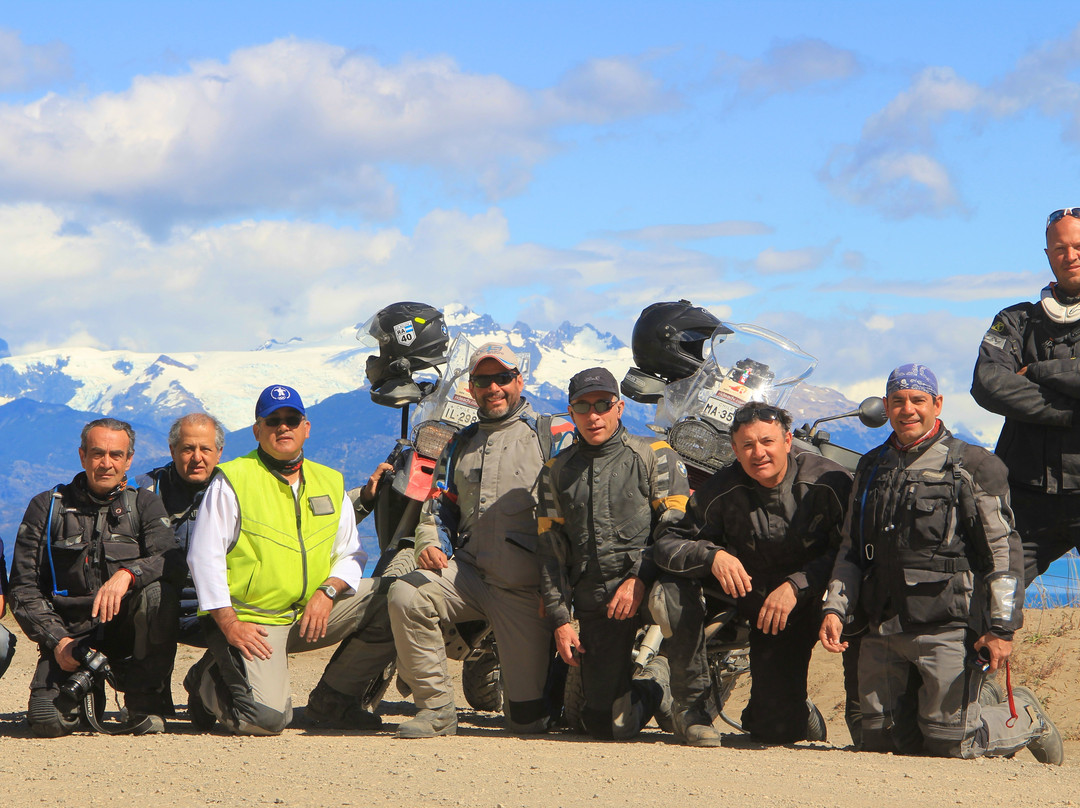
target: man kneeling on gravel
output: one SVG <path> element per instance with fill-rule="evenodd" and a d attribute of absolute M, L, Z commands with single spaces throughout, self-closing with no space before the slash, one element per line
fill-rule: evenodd
<path fill-rule="evenodd" d="M 542 599 L 555 624 L 554 634 L 558 652 L 567 665 L 580 666 L 585 702 L 581 717 L 585 730 L 596 738 L 621 740 L 633 737 L 655 715 L 660 726 L 671 729 L 671 705 L 667 658 L 657 655 L 639 678 L 633 678 L 632 653 L 636 635 L 643 622 L 639 609 L 643 596 L 656 577 L 655 566 L 644 552 L 657 528 L 682 518 L 690 491 L 684 465 L 666 442 L 628 434 L 620 419 L 624 408 L 614 376 L 602 367 L 581 371 L 569 381 L 569 409 L 577 431 L 577 442 L 544 465 L 540 478 L 539 518 Z M 579 622 L 580 636 L 571 623 L 571 607 Z"/>
<path fill-rule="evenodd" d="M 887 381 L 885 403 L 893 433 L 883 445 L 864 455 L 857 468 L 844 533 L 824 605 L 820 639 L 826 649 L 837 653 L 848 645 L 840 640 L 842 626 L 861 611 L 870 626 L 862 641 L 858 670 L 864 750 L 968 758 L 1010 755 L 1026 746 L 1040 762 L 1060 765 L 1064 758 L 1062 738 L 1031 690 L 1018 686 L 1007 701 L 997 688 L 983 688 L 984 675 L 1008 664 L 1014 631 L 1022 625 L 1024 563 L 1021 544 L 1012 519 L 1006 467 L 995 455 L 953 437 L 940 420 L 943 400 L 934 374 L 924 364 L 906 364 L 894 370 Z"/>
<path fill-rule="evenodd" d="M 751 694 L 741 722 L 754 740 L 766 743 L 826 740 L 827 732 L 823 717 L 807 696 L 808 669 L 820 622 L 820 602 L 840 540 L 845 505 L 850 489 L 850 476 L 840 465 L 815 453 L 792 451 L 791 414 L 763 402 L 750 402 L 735 412 L 729 434 L 736 461 L 721 469 L 693 493 L 683 520 L 657 535 L 654 554 L 657 565 L 670 574 L 661 578 L 651 596 L 654 617 L 673 634 L 668 642 L 676 733 L 686 745 L 706 747 L 721 746 L 721 734 L 713 727 L 708 707 L 710 680 L 704 632 L 708 620 L 734 603 L 740 617 L 749 623 Z"/>
<path fill-rule="evenodd" d="M 288 654 L 342 643 L 307 702 L 307 721 L 325 728 L 372 730 L 380 728 L 381 718 L 366 710 L 360 700 L 364 684 L 379 675 L 395 655 L 385 608 L 385 598 L 378 579 L 362 579 L 363 556 L 356 529 L 356 514 L 340 473 L 306 458 L 302 449 L 312 429 L 298 391 L 284 385 L 271 385 L 262 392 L 256 404 L 253 434 L 259 445 L 253 452 L 217 466 L 191 536 L 188 561 L 198 596 L 209 651 L 185 676 L 189 715 L 198 728 L 211 729 L 219 719 L 234 735 L 278 735 L 292 720 Z"/>

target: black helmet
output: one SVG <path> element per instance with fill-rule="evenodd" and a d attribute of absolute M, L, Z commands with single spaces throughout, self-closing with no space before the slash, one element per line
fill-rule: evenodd
<path fill-rule="evenodd" d="M 399 302 L 383 308 L 358 330 L 357 338 L 366 343 L 379 345 L 379 354 L 368 357 L 366 371 L 369 379 L 375 386 L 390 376 L 409 376 L 414 371 L 443 364 L 447 361 L 448 333 L 441 312 L 427 304 L 411 302 Z"/>
<path fill-rule="evenodd" d="M 670 382 L 688 377 L 695 373 L 704 360 L 704 346 L 721 324 L 717 318 L 704 308 L 693 306 L 687 299 L 674 302 L 660 302 L 652 304 L 644 309 L 635 324 L 632 335 L 632 352 L 635 365 L 641 370 Z"/>

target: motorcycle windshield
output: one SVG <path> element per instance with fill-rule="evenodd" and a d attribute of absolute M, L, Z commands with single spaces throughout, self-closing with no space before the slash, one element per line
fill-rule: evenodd
<path fill-rule="evenodd" d="M 781 407 L 785 405 L 794 387 L 809 376 L 818 361 L 789 339 L 756 325 L 723 323 L 710 342 L 708 358 L 694 376 L 673 383 L 666 388 L 663 405 L 657 414 L 657 423 L 669 425 L 689 417 L 704 418 L 725 429 L 729 427 L 736 411 L 749 401 L 761 401 Z"/>
<path fill-rule="evenodd" d="M 458 335 L 452 343 L 447 355 L 447 362 L 433 394 L 426 397 L 414 410 L 410 422 L 414 430 L 422 423 L 430 421 L 440 421 L 450 424 L 456 428 L 467 426 L 477 420 L 477 406 L 469 387 L 468 361 L 475 348 L 464 335 Z"/>

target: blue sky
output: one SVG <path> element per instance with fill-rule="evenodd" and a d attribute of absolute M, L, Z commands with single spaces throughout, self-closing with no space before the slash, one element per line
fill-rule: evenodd
<path fill-rule="evenodd" d="M 1051 275 L 1042 254 L 1044 218 L 1054 208 L 1080 203 L 1080 13 L 1074 4 L 781 2 L 643 3 L 71 3 L 0 5 L 0 318 L 0 333 L 15 354 L 67 345 L 166 351 L 253 347 L 268 337 L 319 339 L 395 300 L 460 301 L 509 324 L 520 318 L 537 327 L 590 322 L 627 340 L 636 314 L 649 302 L 684 297 L 734 322 L 755 322 L 781 332 L 821 359 L 814 380 L 855 397 L 879 392 L 890 368 L 910 360 L 935 368 L 946 392 L 945 417 L 993 441 L 999 422 L 979 411 L 966 393 L 979 340 L 997 309 L 1036 296 Z"/>

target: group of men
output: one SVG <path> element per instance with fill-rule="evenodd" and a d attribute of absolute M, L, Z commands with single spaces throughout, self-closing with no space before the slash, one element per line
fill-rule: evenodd
<path fill-rule="evenodd" d="M 716 613 L 732 609 L 748 625 L 752 687 L 741 722 L 751 737 L 770 744 L 826 739 L 825 720 L 807 697 L 807 670 L 815 642 L 844 655 L 847 723 L 857 749 L 963 757 L 1009 755 L 1026 746 L 1043 762 L 1062 763 L 1062 739 L 1033 693 L 986 679 L 1008 663 L 1028 583 L 1077 542 L 1080 518 L 1080 388 L 1080 209 L 1063 209 L 1047 219 L 1046 251 L 1054 276 L 1038 304 L 1019 304 L 1000 313 L 983 339 L 971 392 L 980 404 L 1007 417 L 995 455 L 955 438 L 940 420 L 943 402 L 934 373 L 923 364 L 902 365 L 889 374 L 884 401 L 892 435 L 862 458 L 855 473 L 793 443 L 790 414 L 765 402 L 751 402 L 735 412 L 728 432 L 736 459 L 691 494 L 684 463 L 665 441 L 631 435 L 622 424 L 623 402 L 611 372 L 591 367 L 570 379 L 568 401 L 576 441 L 556 455 L 549 422 L 526 402 L 520 360 L 509 346 L 487 343 L 470 358 L 469 382 L 480 420 L 457 433 L 442 454 L 414 536 L 416 570 L 395 579 L 364 579 L 356 524 L 370 510 L 384 465 L 361 488 L 348 493 L 342 474 L 303 456 L 311 425 L 299 393 L 286 385 L 267 386 L 254 406 L 254 451 L 222 464 L 224 429 L 209 415 L 185 415 L 170 430 L 171 463 L 127 484 L 136 438 L 129 424 L 105 417 L 85 425 L 80 441 L 81 474 L 32 499 L 16 539 L 10 584 L 0 581 L 21 627 L 41 653 L 31 685 L 27 719 L 35 735 L 56 736 L 76 730 L 86 715 L 69 698 L 69 678 L 99 651 L 107 656 L 133 732 L 160 732 L 174 711 L 170 686 L 180 623 L 179 592 L 194 585 L 200 614 L 197 633 L 207 652 L 184 676 L 190 720 L 205 730 L 219 723 L 236 734 L 279 734 L 292 718 L 287 654 L 341 643 L 306 704 L 307 719 L 324 726 L 377 730 L 382 721 L 362 706 L 362 691 L 393 660 L 419 711 L 396 729 L 402 739 L 455 734 L 458 720 L 444 649 L 444 630 L 461 620 L 486 619 L 496 635 L 510 731 L 521 734 L 545 733 L 557 716 L 549 698 L 554 658 L 580 670 L 584 697 L 580 727 L 597 738 L 630 739 L 652 718 L 693 747 L 721 745 L 711 712 L 705 626 Z M 630 652 L 644 622 L 663 627 L 666 651 L 635 675 Z M 10 659 L 15 637 L 0 633 L 0 673 Z"/>

